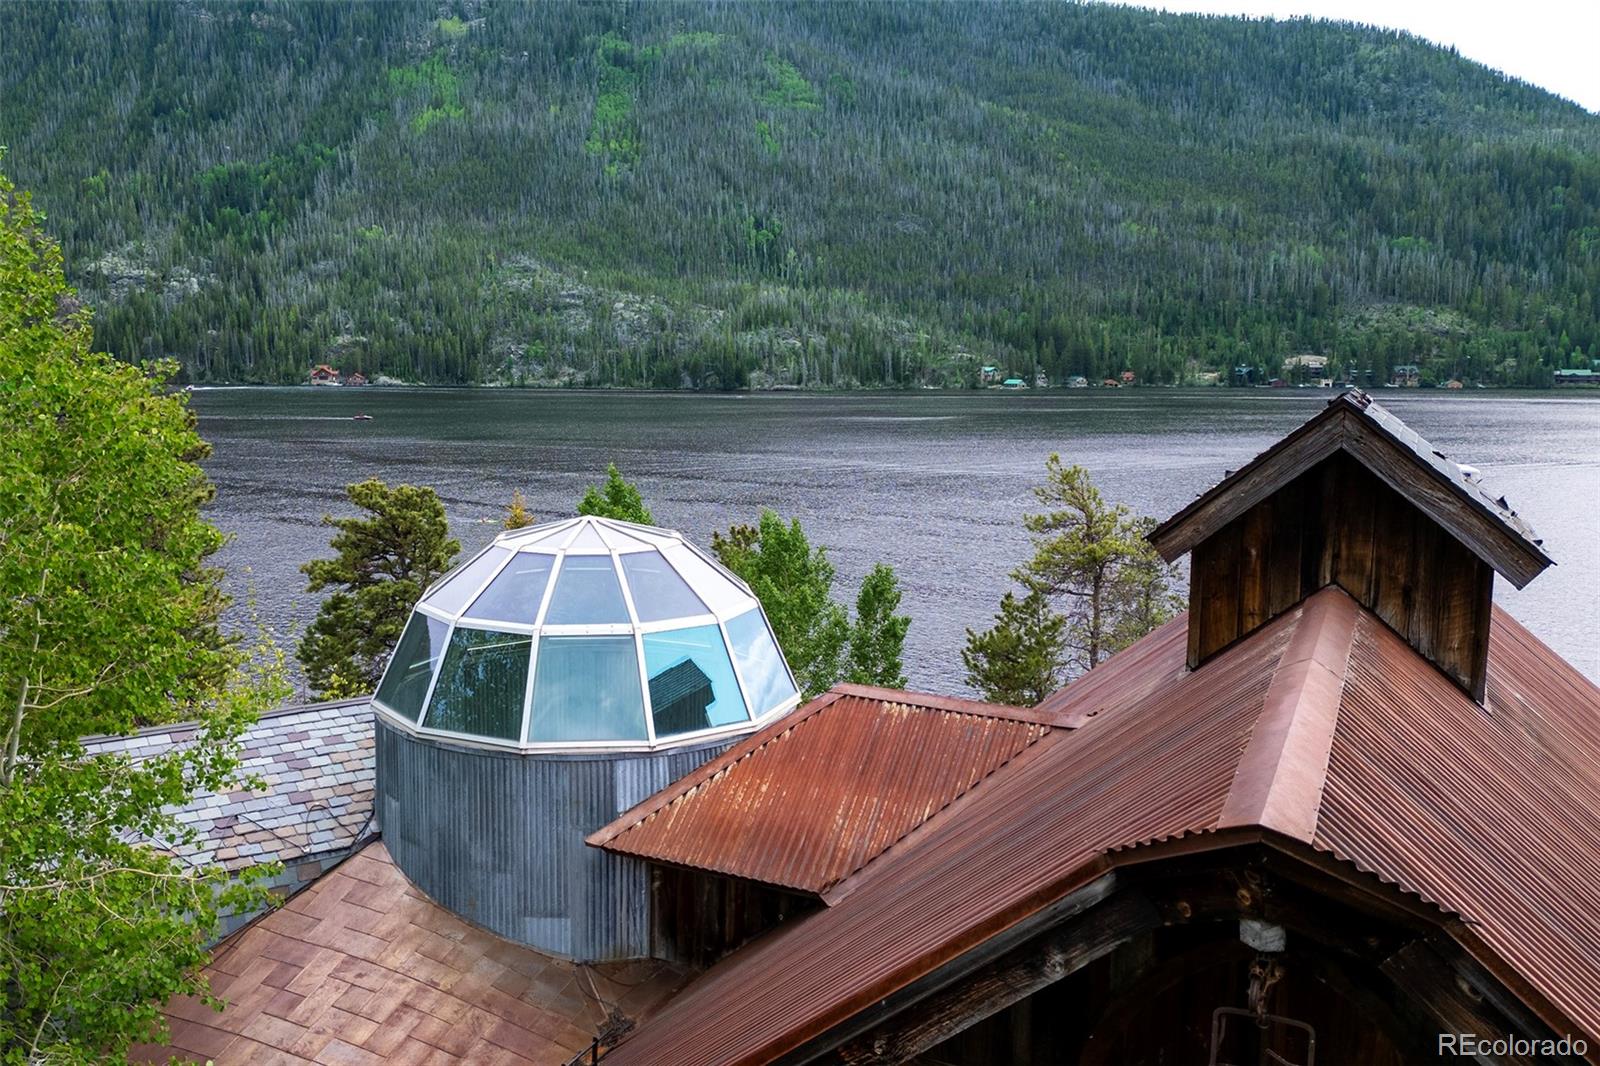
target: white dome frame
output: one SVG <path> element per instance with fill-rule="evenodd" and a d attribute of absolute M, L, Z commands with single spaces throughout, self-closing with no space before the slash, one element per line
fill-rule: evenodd
<path fill-rule="evenodd" d="M 387 723 L 409 734 L 477 747 L 526 753 L 640 752 L 693 746 L 721 738 L 749 733 L 800 705 L 800 687 L 774 639 L 777 661 L 793 693 L 758 714 L 753 685 L 729 635 L 727 623 L 757 610 L 768 638 L 773 636 L 769 619 L 749 586 L 712 556 L 675 531 L 594 516 L 581 516 L 498 534 L 491 543 L 429 586 L 413 609 L 407 630 L 417 614 L 446 626 L 431 661 L 430 676 L 415 720 L 385 704 L 375 692 L 371 704 Z M 631 636 L 638 669 L 645 737 L 621 740 L 530 740 L 541 637 Z M 518 738 L 513 740 L 425 725 L 444 669 L 444 657 L 459 629 L 529 636 L 531 644 Z M 648 635 L 716 625 L 747 717 L 740 721 L 658 737 L 643 639 Z M 546 622 L 568 557 L 610 558 L 629 621 L 610 623 L 550 623 Z M 532 554 L 553 558 L 533 622 L 507 621 L 472 614 L 480 596 L 520 557 Z M 624 556 L 649 552 L 662 558 L 706 609 L 701 613 L 642 621 Z M 451 610 L 437 604 L 447 586 L 464 577 L 471 582 L 451 591 L 460 604 Z M 394 669 L 399 642 L 383 677 Z"/>

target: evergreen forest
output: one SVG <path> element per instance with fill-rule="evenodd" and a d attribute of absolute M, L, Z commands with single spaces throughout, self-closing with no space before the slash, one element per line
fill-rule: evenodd
<path fill-rule="evenodd" d="M 1339 23 L 1184 16 L 1081 3 L 434 3 L 186 2 L 0 4 L 0 167 L 33 195 L 95 320 L 95 345 L 125 359 L 177 358 L 187 382 L 303 382 L 318 363 L 383 382 L 720 389 L 977 386 L 985 376 L 1099 381 L 1131 370 L 1141 384 L 1304 380 L 1308 355 L 1328 360 L 1327 375 L 1373 384 L 1414 363 L 1423 384 L 1549 385 L 1553 370 L 1600 360 L 1600 116 L 1408 35 Z"/>

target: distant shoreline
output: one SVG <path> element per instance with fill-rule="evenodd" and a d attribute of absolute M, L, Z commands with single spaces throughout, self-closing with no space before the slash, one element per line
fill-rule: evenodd
<path fill-rule="evenodd" d="M 1138 393 L 1147 391 L 1213 393 L 1259 392 L 1274 394 L 1320 393 L 1332 395 L 1353 386 L 1306 386 L 1141 385 L 1070 387 L 1060 386 L 1013 388 L 992 387 L 962 388 L 906 386 L 865 386 L 846 388 L 812 387 L 787 387 L 730 390 L 665 388 L 638 386 L 521 386 L 476 384 L 414 383 L 352 386 L 338 385 L 239 383 L 186 384 L 178 391 L 191 392 L 246 390 L 291 390 L 337 394 L 387 393 L 413 391 L 479 391 L 487 393 L 535 394 L 626 394 L 708 396 L 824 395 L 881 394 L 925 395 L 932 393 L 967 396 L 990 395 L 1057 395 Z M 1600 383 L 1539 386 L 1517 385 L 1472 386 L 1460 389 L 1422 386 L 1378 387 L 1364 389 L 1375 397 L 1428 393 L 1471 395 L 1485 393 L 1514 393 L 1552 394 L 1600 392 Z"/>

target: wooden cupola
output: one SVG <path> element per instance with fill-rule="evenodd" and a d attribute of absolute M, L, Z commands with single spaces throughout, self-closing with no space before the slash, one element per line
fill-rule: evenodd
<path fill-rule="evenodd" d="M 1160 525 L 1149 539 L 1167 561 L 1192 553 L 1188 633 L 1188 665 L 1193 668 L 1325 586 L 1336 584 L 1371 611 L 1480 703 L 1485 689 L 1493 578 L 1496 572 L 1521 589 L 1552 562 L 1529 526 L 1501 499 L 1490 498 L 1473 477 L 1359 390 L 1341 393 L 1313 418 Z"/>

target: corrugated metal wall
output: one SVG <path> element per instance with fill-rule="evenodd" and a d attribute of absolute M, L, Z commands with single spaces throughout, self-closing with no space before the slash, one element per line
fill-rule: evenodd
<path fill-rule="evenodd" d="M 722 751 L 731 741 L 665 752 L 597 756 L 527 755 L 470 748 L 405 734 L 389 726 L 376 716 L 376 807 L 388 851 L 410 880 L 441 905 L 501 935 L 543 951 L 588 961 L 641 957 L 649 954 L 649 874 L 644 863 L 585 847 L 583 838 L 638 802 Z"/>

